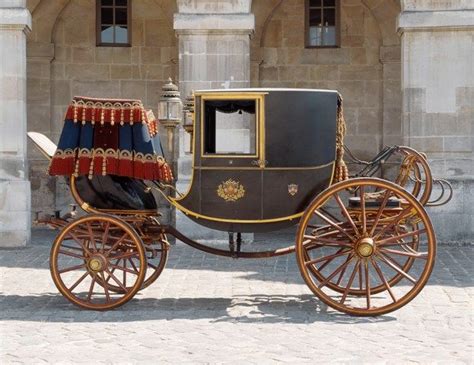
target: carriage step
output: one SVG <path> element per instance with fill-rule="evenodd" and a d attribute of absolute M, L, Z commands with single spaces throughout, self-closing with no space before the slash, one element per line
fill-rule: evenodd
<path fill-rule="evenodd" d="M 381 206 L 382 200 L 376 199 L 370 199 L 365 198 L 365 204 L 366 208 L 376 208 Z M 386 204 L 387 209 L 388 208 L 399 208 L 401 205 L 401 199 L 394 197 L 390 197 L 392 198 L 389 198 Z M 349 199 L 349 208 L 360 208 L 360 197 L 352 197 L 350 198 Z"/>

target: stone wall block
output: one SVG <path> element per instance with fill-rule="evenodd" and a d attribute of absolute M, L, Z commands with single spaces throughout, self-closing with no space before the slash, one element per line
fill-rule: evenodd
<path fill-rule="evenodd" d="M 426 152 L 426 153 L 433 152 L 443 151 L 443 137 L 414 137 L 414 136 L 410 138 L 410 146 L 419 151 Z"/>
<path fill-rule="evenodd" d="M 161 57 L 161 52 L 162 48 L 158 47 L 140 47 L 140 62 L 143 64 L 155 64 L 162 60 Z"/>
<path fill-rule="evenodd" d="M 54 79 L 65 79 L 65 64 L 63 64 L 54 62 L 50 64 L 51 74 L 51 78 Z"/>
<path fill-rule="evenodd" d="M 50 64 L 49 62 L 45 62 L 33 60 L 31 59 L 27 59 L 27 79 L 30 78 L 49 78 L 50 76 Z"/>
<path fill-rule="evenodd" d="M 111 79 L 131 79 L 132 77 L 132 66 L 130 65 L 111 65 L 110 68 L 111 75 Z"/>
<path fill-rule="evenodd" d="M 461 111 L 471 110 L 474 114 L 474 87 L 457 87 L 456 90 L 456 104 L 457 108 Z"/>
<path fill-rule="evenodd" d="M 260 68 L 260 73 L 259 75 L 261 80 L 264 81 L 274 81 L 278 80 L 278 68 L 274 66 L 265 67 L 267 66 L 265 66 Z"/>
<path fill-rule="evenodd" d="M 158 65 L 146 64 L 148 65 L 144 65 L 140 66 L 141 72 L 143 79 L 148 80 L 162 80 L 164 79 L 163 72 L 163 67 L 162 65 Z"/>
<path fill-rule="evenodd" d="M 146 100 L 146 81 L 137 81 L 133 80 L 131 81 L 120 81 L 120 96 L 123 98 L 138 99 L 144 101 Z"/>
<path fill-rule="evenodd" d="M 304 81 L 308 80 L 309 74 L 309 70 L 307 66 L 282 66 L 278 67 L 279 80 L 282 81 L 287 81 L 291 80 L 300 81 Z"/>
<path fill-rule="evenodd" d="M 377 134 L 381 134 L 382 131 L 381 128 L 382 127 L 380 122 L 381 120 L 380 110 L 377 108 L 360 108 L 358 112 L 358 125 L 357 132 L 361 134 L 371 134 L 369 133 Z"/>
<path fill-rule="evenodd" d="M 71 62 L 72 56 L 72 52 L 71 47 L 65 45 L 61 45 L 55 44 L 54 51 L 54 57 L 56 62 Z M 96 52 L 97 54 L 97 49 Z"/>
<path fill-rule="evenodd" d="M 66 78 L 74 80 L 106 80 L 110 79 L 110 70 L 109 65 L 89 64 L 91 65 L 75 64 L 67 64 L 65 70 L 66 74 Z"/>
<path fill-rule="evenodd" d="M 383 135 L 394 135 L 401 136 L 402 132 L 401 123 L 401 106 L 399 107 L 390 107 L 384 108 L 383 113 Z"/>
<path fill-rule="evenodd" d="M 176 40 L 172 27 L 171 28 L 168 20 L 156 19 L 145 19 L 145 46 L 171 46 L 175 44 Z"/>
<path fill-rule="evenodd" d="M 46 133 L 49 133 L 50 129 L 50 105 L 36 105 L 33 107 L 29 107 L 27 112 L 28 124 L 28 130 L 31 131 Z"/>
<path fill-rule="evenodd" d="M 253 60 L 259 63 L 262 58 L 264 62 L 267 65 L 276 65 L 278 61 L 278 56 L 277 49 L 275 48 L 263 48 L 260 53 L 260 56 Z M 251 51 L 251 57 L 255 56 L 255 51 L 253 54 Z"/>
<path fill-rule="evenodd" d="M 426 92 L 424 88 L 405 88 L 403 94 L 403 110 L 407 112 L 424 112 L 426 109 Z"/>
<path fill-rule="evenodd" d="M 119 81 L 92 80 L 87 80 L 79 79 L 81 80 L 76 80 L 71 83 L 71 89 L 72 95 L 86 95 L 91 97 L 104 98 L 117 98 L 120 93 L 120 85 Z M 63 106 L 61 114 L 63 115 L 65 110 Z"/>
<path fill-rule="evenodd" d="M 56 186 L 56 180 L 59 177 L 53 177 L 48 175 L 47 171 L 49 164 L 48 160 L 42 159 L 43 160 L 31 161 L 30 166 L 30 176 L 32 196 L 31 202 L 32 212 L 38 211 L 42 211 L 49 214 L 53 213 L 54 209 Z"/>
<path fill-rule="evenodd" d="M 71 82 L 68 80 L 56 80 L 52 82 L 52 93 L 51 98 L 52 96 L 53 105 L 66 105 L 72 100 L 71 89 Z"/>
<path fill-rule="evenodd" d="M 360 35 L 364 34 L 364 19 L 365 15 L 363 6 L 360 3 L 356 6 L 347 6 L 345 1 L 341 7 L 341 13 L 342 21 L 344 24 L 344 30 L 347 34 Z"/>
<path fill-rule="evenodd" d="M 130 64 L 131 62 L 131 47 L 113 47 L 113 63 L 116 64 Z"/>
<path fill-rule="evenodd" d="M 161 89 L 165 81 L 163 80 L 161 81 L 146 81 L 146 87 L 147 99 L 143 101 L 145 102 L 147 107 L 151 108 L 155 111 L 157 110 L 158 104 L 161 94 L 162 90 Z M 156 113 L 155 116 L 157 116 Z"/>
<path fill-rule="evenodd" d="M 84 22 L 84 18 L 77 13 L 76 16 L 64 23 L 64 43 L 73 46 L 88 46 L 90 43 L 90 38 L 93 34 L 90 34 L 90 27 L 89 22 Z M 90 14 L 83 14 L 87 18 Z M 95 37 L 95 28 L 94 30 L 94 39 Z"/>
<path fill-rule="evenodd" d="M 95 58 L 95 52 L 93 47 L 88 46 L 85 46 L 81 47 L 72 47 L 72 58 L 74 62 L 81 63 L 93 63 Z"/>
<path fill-rule="evenodd" d="M 132 16 L 132 39 L 131 41 L 132 45 L 136 46 L 140 46 L 144 44 L 144 22 L 141 18 L 134 16 Z"/>
<path fill-rule="evenodd" d="M 28 196 L 24 194 L 25 184 L 21 181 L 2 181 L 0 184 L 0 211 L 5 212 L 9 211 L 12 212 L 23 211 L 28 211 L 30 207 L 30 202 Z"/>
<path fill-rule="evenodd" d="M 268 25 L 266 31 L 266 36 L 264 39 L 263 47 L 279 47 L 281 46 L 283 41 L 282 30 L 282 21 L 280 20 L 273 20 L 268 23 Z"/>
<path fill-rule="evenodd" d="M 384 63 L 383 66 L 383 76 L 384 80 L 389 80 L 400 81 L 401 79 L 401 64 L 399 63 L 393 62 L 395 63 Z M 400 91 L 401 93 L 401 89 L 400 87 Z"/>
<path fill-rule="evenodd" d="M 50 83 L 49 79 L 43 79 L 31 78 L 27 80 L 27 89 L 28 87 L 27 99 L 29 103 L 42 104 L 50 104 Z"/>
<path fill-rule="evenodd" d="M 334 49 L 303 49 L 301 53 L 300 64 L 326 64 L 330 65 L 341 64 L 350 64 L 350 49 L 338 48 L 340 49 Z"/>
<path fill-rule="evenodd" d="M 95 62 L 98 63 L 105 63 L 109 64 L 113 62 L 113 48 L 111 47 L 96 47 L 95 50 Z"/>
<path fill-rule="evenodd" d="M 443 150 L 446 152 L 473 152 L 473 136 L 444 136 L 444 146 Z"/>
<path fill-rule="evenodd" d="M 384 80 L 383 85 L 383 94 L 384 106 L 393 108 L 402 106 L 402 98 L 401 85 L 400 80 Z"/>
<path fill-rule="evenodd" d="M 365 89 L 365 81 L 340 81 L 335 85 L 334 89 L 337 89 L 342 95 L 344 99 L 344 105 L 354 107 L 358 107 L 364 104 L 365 94 L 366 90 Z"/>
<path fill-rule="evenodd" d="M 316 66 L 310 66 L 310 73 L 309 78 L 312 80 L 330 80 L 334 81 L 340 79 L 340 67 L 335 67 L 331 65 L 318 65 Z"/>
<path fill-rule="evenodd" d="M 355 47 L 364 47 L 365 42 L 366 40 L 364 36 L 362 35 L 354 35 L 349 33 L 341 36 L 341 45 L 344 47 L 348 47 L 350 48 Z"/>
<path fill-rule="evenodd" d="M 380 80 L 382 77 L 382 71 L 380 66 L 376 66 L 356 65 L 350 64 L 352 65 L 341 65 L 336 68 L 334 67 L 326 67 L 330 73 L 330 68 L 334 69 L 339 70 L 339 76 L 340 80 Z"/>

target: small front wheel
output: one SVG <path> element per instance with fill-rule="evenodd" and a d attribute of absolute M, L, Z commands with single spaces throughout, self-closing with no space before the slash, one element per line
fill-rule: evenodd
<path fill-rule="evenodd" d="M 317 196 L 305 211 L 301 219 L 296 239 L 296 250 L 298 266 L 307 285 L 322 301 L 333 308 L 349 314 L 362 316 L 379 315 L 393 311 L 403 306 L 413 299 L 422 289 L 428 280 L 434 265 L 436 247 L 435 234 L 430 220 L 422 205 L 415 197 L 399 186 L 391 182 L 375 178 L 357 178 L 334 184 Z"/>
<path fill-rule="evenodd" d="M 71 302 L 85 309 L 102 310 L 109 310 L 122 305 L 131 299 L 142 286 L 144 281 L 147 266 L 145 252 L 142 241 L 134 229 L 124 221 L 114 216 L 92 214 L 80 218 L 66 225 L 54 241 L 51 251 L 50 260 L 50 269 L 54 283 L 60 292 Z M 130 266 L 122 265 L 124 261 L 129 262 Z M 114 287 L 121 288 L 121 290 L 110 290 Z"/>

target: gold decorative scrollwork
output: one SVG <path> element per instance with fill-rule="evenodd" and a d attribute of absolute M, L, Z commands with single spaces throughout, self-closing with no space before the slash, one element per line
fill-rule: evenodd
<path fill-rule="evenodd" d="M 218 186 L 217 191 L 218 196 L 228 202 L 234 202 L 241 198 L 245 195 L 245 190 L 243 186 L 239 182 L 232 179 L 228 179 L 227 181 L 223 182 Z"/>

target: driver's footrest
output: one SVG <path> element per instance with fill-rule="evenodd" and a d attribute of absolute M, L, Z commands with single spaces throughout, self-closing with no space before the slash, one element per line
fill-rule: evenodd
<path fill-rule="evenodd" d="M 376 208 L 380 207 L 383 200 L 381 199 L 367 199 L 366 197 L 365 202 L 365 207 L 368 208 Z M 386 204 L 387 209 L 388 208 L 399 208 L 401 205 L 401 201 L 400 199 L 395 197 L 390 197 L 392 198 L 389 198 Z M 352 197 L 350 198 L 349 199 L 349 208 L 360 208 L 361 206 L 360 201 L 360 197 Z"/>

